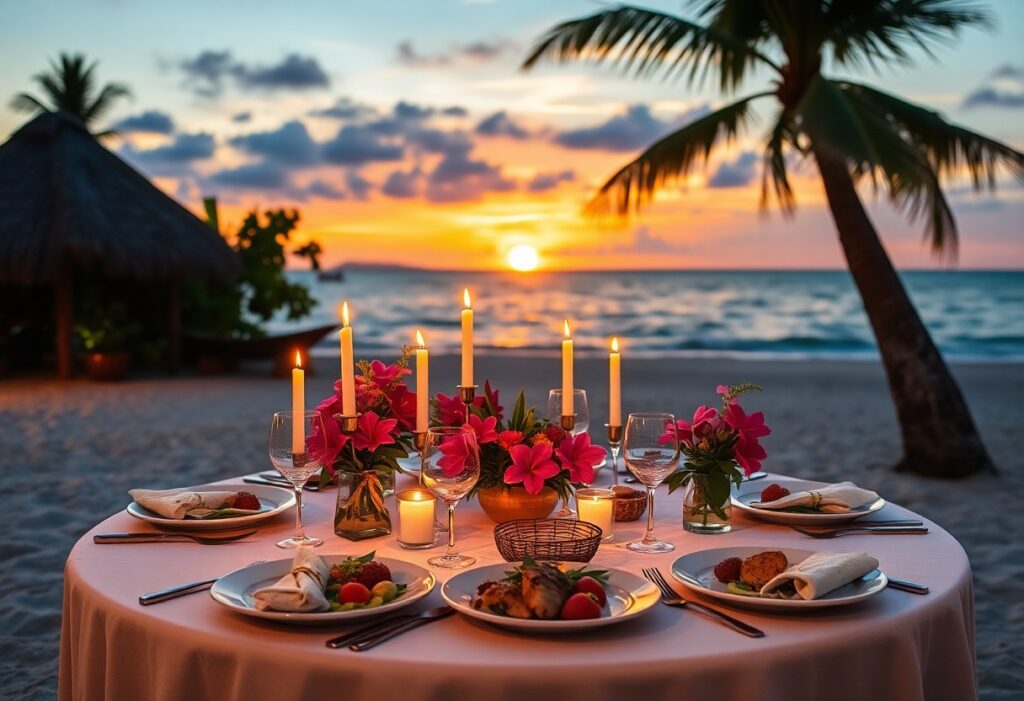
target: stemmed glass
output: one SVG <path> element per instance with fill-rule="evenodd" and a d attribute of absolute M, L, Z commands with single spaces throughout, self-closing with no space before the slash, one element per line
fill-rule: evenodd
<path fill-rule="evenodd" d="M 641 540 L 630 542 L 627 546 L 630 550 L 643 553 L 660 553 L 674 550 L 674 545 L 658 540 L 654 534 L 654 500 L 656 487 L 675 470 L 680 457 L 680 447 L 676 429 L 676 418 L 670 413 L 630 413 L 627 420 L 623 442 L 624 460 L 629 471 L 648 488 L 647 529 L 646 534 Z"/>
<path fill-rule="evenodd" d="M 437 567 L 455 569 L 467 567 L 477 561 L 474 557 L 458 554 L 455 550 L 455 536 L 454 513 L 458 501 L 469 493 L 480 477 L 480 458 L 474 430 L 468 427 L 432 427 L 428 429 L 422 454 L 421 483 L 426 489 L 446 503 L 448 508 L 448 546 L 444 555 L 429 558 L 428 563 Z"/>
<path fill-rule="evenodd" d="M 589 412 L 586 391 L 582 389 L 573 389 L 574 426 L 570 434 L 574 436 L 587 432 L 589 425 Z M 563 389 L 550 389 L 547 408 L 547 416 L 556 426 L 561 424 Z M 561 509 L 555 514 L 554 518 L 567 518 L 575 516 L 576 512 L 572 508 L 567 500 L 562 503 Z"/>
<path fill-rule="evenodd" d="M 302 518 L 302 491 L 307 480 L 322 468 L 322 456 L 306 452 L 298 454 L 292 451 L 295 443 L 299 439 L 295 430 L 297 421 L 301 421 L 303 430 L 302 436 L 311 436 L 315 431 L 322 435 L 324 431 L 321 414 L 316 411 L 306 411 L 300 416 L 290 411 L 276 412 L 272 420 L 269 443 L 269 456 L 274 466 L 294 487 L 296 498 L 296 528 L 293 536 L 275 544 L 282 548 L 295 548 L 301 545 L 315 547 L 324 544 L 322 539 L 305 536 Z"/>

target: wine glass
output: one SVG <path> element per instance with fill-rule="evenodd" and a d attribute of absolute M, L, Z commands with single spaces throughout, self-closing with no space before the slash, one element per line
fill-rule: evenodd
<path fill-rule="evenodd" d="M 660 553 L 674 550 L 674 545 L 658 540 L 654 535 L 654 506 L 655 490 L 660 483 L 675 470 L 680 456 L 680 447 L 676 429 L 676 418 L 670 413 L 630 413 L 627 420 L 623 443 L 624 460 L 628 469 L 648 489 L 647 532 L 641 540 L 630 542 L 627 546 L 629 550 L 645 553 Z"/>
<path fill-rule="evenodd" d="M 426 489 L 446 503 L 448 508 L 448 546 L 444 555 L 429 558 L 428 563 L 437 567 L 455 569 L 467 567 L 477 560 L 473 557 L 462 555 L 455 552 L 455 536 L 454 515 L 457 502 L 469 493 L 480 477 L 480 458 L 474 430 L 468 427 L 432 427 L 428 429 L 422 455 L 422 466 L 420 472 L 421 483 Z"/>
<path fill-rule="evenodd" d="M 301 545 L 315 547 L 323 544 L 323 539 L 305 536 L 302 519 L 302 491 L 307 480 L 322 468 L 321 456 L 307 451 L 305 439 L 316 431 L 323 435 L 324 429 L 321 414 L 316 411 L 306 411 L 301 416 L 289 411 L 283 411 L 273 414 L 269 443 L 269 456 L 275 468 L 293 485 L 296 497 L 296 528 L 293 536 L 275 544 L 282 548 L 295 548 Z M 296 452 L 296 446 L 303 452 Z"/>
<path fill-rule="evenodd" d="M 587 432 L 589 425 L 589 412 L 586 391 L 582 389 L 573 389 L 574 428 L 568 433 L 574 436 Z M 563 389 L 550 389 L 547 408 L 547 417 L 557 426 L 561 426 Z M 564 500 L 560 509 L 553 517 L 557 518 L 570 518 L 576 515 L 569 502 Z"/>

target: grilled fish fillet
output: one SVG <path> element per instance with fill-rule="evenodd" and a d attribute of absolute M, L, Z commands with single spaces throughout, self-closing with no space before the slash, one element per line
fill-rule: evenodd
<path fill-rule="evenodd" d="M 555 566 L 544 562 L 522 568 L 522 594 L 526 604 L 536 617 L 542 619 L 553 619 L 557 617 L 569 591 L 569 585 L 568 580 L 564 573 Z"/>
<path fill-rule="evenodd" d="M 786 556 L 780 551 L 765 551 L 746 558 L 741 562 L 740 579 L 758 591 L 769 581 L 786 570 L 788 563 Z"/>
<path fill-rule="evenodd" d="M 478 588 L 478 596 L 473 602 L 474 608 L 497 614 L 518 618 L 528 619 L 533 617 L 531 610 L 525 603 L 521 586 L 507 581 L 491 581 L 483 584 Z"/>

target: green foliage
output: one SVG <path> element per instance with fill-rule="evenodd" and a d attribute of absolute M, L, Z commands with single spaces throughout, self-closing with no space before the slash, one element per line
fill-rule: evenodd
<path fill-rule="evenodd" d="M 298 211 L 267 210 L 262 217 L 255 211 L 248 213 L 231 245 L 241 261 L 242 272 L 238 279 L 226 286 L 192 281 L 184 285 L 182 303 L 183 315 L 191 329 L 223 335 L 258 336 L 263 334 L 259 322 L 267 322 L 279 309 L 285 309 L 289 320 L 301 319 L 310 313 L 317 302 L 305 286 L 288 280 L 284 274 L 286 259 L 286 245 L 300 218 Z M 216 202 L 206 201 L 206 209 L 212 225 L 216 222 Z M 308 249 L 319 246 L 313 242 L 302 247 Z"/>
<path fill-rule="evenodd" d="M 141 333 L 142 327 L 130 314 L 126 305 L 120 301 L 108 301 L 101 303 L 95 294 L 86 294 L 76 307 L 74 331 L 83 349 L 88 352 L 111 352 L 128 350 L 131 341 Z"/>

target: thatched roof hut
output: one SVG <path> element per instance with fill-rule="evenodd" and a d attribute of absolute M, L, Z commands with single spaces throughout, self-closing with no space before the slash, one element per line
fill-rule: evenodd
<path fill-rule="evenodd" d="M 183 277 L 228 280 L 240 270 L 235 254 L 215 231 L 154 185 L 116 155 L 102 146 L 76 117 L 62 112 L 41 114 L 19 129 L 0 148 L 0 285 L 30 286 L 54 285 L 58 333 L 58 362 L 62 376 L 71 375 L 71 303 L 73 275 L 141 281 L 165 285 L 171 293 L 170 305 L 176 307 L 176 284 L 168 284 Z"/>

